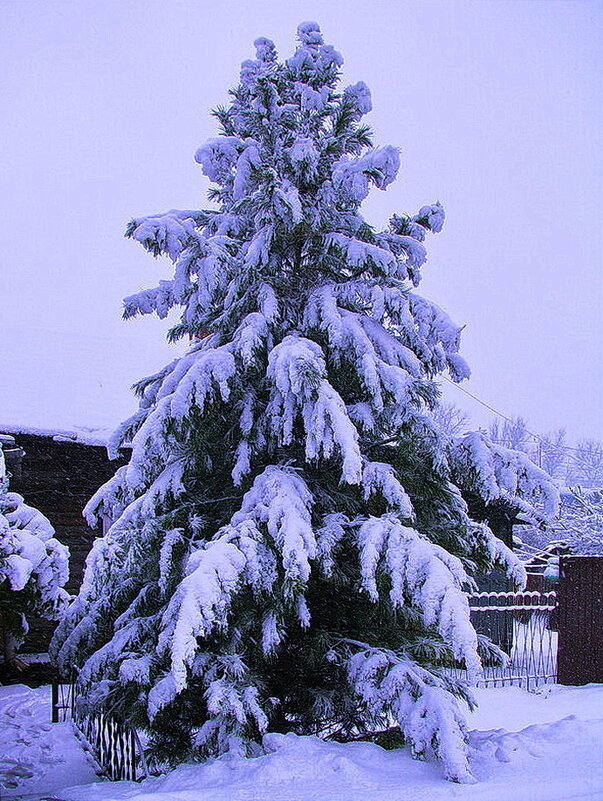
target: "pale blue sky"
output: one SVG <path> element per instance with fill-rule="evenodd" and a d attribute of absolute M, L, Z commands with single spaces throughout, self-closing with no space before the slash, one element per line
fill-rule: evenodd
<path fill-rule="evenodd" d="M 364 208 L 369 222 L 384 223 L 391 212 L 414 212 L 423 204 L 440 199 L 448 213 L 444 231 L 428 243 L 430 257 L 421 291 L 444 307 L 458 323 L 466 324 L 462 349 L 474 372 L 466 388 L 509 415 L 522 414 L 538 432 L 565 425 L 571 437 L 603 436 L 602 319 L 603 294 L 602 153 L 603 5 L 595 0 L 376 0 L 208 2 L 204 0 L 3 0 L 0 4 L 0 107 L 0 227 L 2 312 L 0 318 L 0 424 L 113 426 L 134 407 L 127 388 L 134 381 L 161 366 L 171 355 L 156 319 L 121 322 L 121 299 L 167 275 L 167 268 L 121 237 L 129 217 L 204 205 L 207 183 L 192 158 L 197 146 L 217 131 L 209 109 L 226 101 L 242 60 L 253 56 L 252 42 L 260 34 L 274 39 L 282 58 L 293 52 L 297 22 L 318 20 L 325 38 L 344 55 L 344 84 L 364 80 L 372 89 L 374 111 L 368 118 L 378 143 L 400 146 L 403 165 L 396 185 L 371 197 Z M 479 424 L 491 415 L 469 404 Z M 453 389 L 449 397 L 465 398 Z"/>

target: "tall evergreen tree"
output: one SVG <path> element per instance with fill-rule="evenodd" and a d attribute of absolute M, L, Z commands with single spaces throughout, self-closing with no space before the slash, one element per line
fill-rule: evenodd
<path fill-rule="evenodd" d="M 440 667 L 448 660 L 462 660 L 474 677 L 481 668 L 464 592 L 478 571 L 501 561 L 520 582 L 519 564 L 484 524 L 472 521 L 451 475 L 444 438 L 431 416 L 438 394 L 435 377 L 446 370 L 456 382 L 469 374 L 458 352 L 460 330 L 439 307 L 417 294 L 426 233 L 440 231 L 445 215 L 439 203 L 425 206 L 414 216 L 393 215 L 386 231 L 375 231 L 359 210 L 372 185 L 383 191 L 396 178 L 400 155 L 393 146 L 374 148 L 362 117 L 371 110 L 371 94 L 363 82 L 337 92 L 342 56 L 324 42 L 316 23 L 302 23 L 295 55 L 281 64 L 269 39 L 256 40 L 257 59 L 244 62 L 230 105 L 214 112 L 223 131 L 197 150 L 196 159 L 212 183 L 213 210 L 170 212 L 131 221 L 126 233 L 155 255 L 166 255 L 174 263 L 174 278 L 125 300 L 125 317 L 184 309 L 170 337 L 191 337 L 188 353 L 136 386 L 140 410 L 117 431 L 110 450 L 131 442 L 132 458 L 91 500 L 85 512 L 92 523 L 103 517 L 113 521 L 107 535 L 94 543 L 81 592 L 56 634 L 53 649 L 62 665 L 78 664 L 87 707 L 121 715 L 150 734 L 150 748 L 161 760 L 253 748 L 267 729 L 350 739 L 397 726 L 418 757 L 437 753 L 450 779 L 469 781 L 464 721 L 456 700 L 468 692 Z"/>

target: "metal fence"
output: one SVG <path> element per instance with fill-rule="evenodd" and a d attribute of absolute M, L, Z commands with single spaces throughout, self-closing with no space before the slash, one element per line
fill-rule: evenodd
<path fill-rule="evenodd" d="M 71 721 L 77 733 L 97 765 L 99 772 L 111 780 L 123 780 L 138 781 L 148 776 L 148 770 L 141 745 L 136 730 L 129 728 L 113 718 L 102 715 L 87 715 L 78 710 L 78 692 L 77 677 L 75 672 L 65 680 L 52 683 L 52 722 Z"/>
<path fill-rule="evenodd" d="M 89 746 L 95 759 L 108 777 L 112 780 L 128 780 L 135 781 L 144 778 L 145 772 L 140 770 L 139 765 L 142 752 L 139 745 L 136 731 L 128 728 L 119 723 L 114 719 L 101 715 L 74 717 L 73 721 L 82 737 Z"/>
<path fill-rule="evenodd" d="M 507 656 L 506 664 L 502 666 L 495 664 L 495 660 L 484 660 L 484 674 L 478 684 L 482 686 L 496 686 L 515 685 L 531 690 L 548 683 L 554 683 L 557 678 L 557 614 L 556 605 L 557 597 L 555 592 L 526 591 L 522 592 L 484 592 L 471 595 L 469 601 L 472 622 L 477 632 L 488 636 Z"/>
<path fill-rule="evenodd" d="M 73 718 L 73 709 L 75 682 L 75 676 L 74 674 L 62 680 L 53 681 L 51 685 L 51 697 L 52 723 L 71 721 Z"/>

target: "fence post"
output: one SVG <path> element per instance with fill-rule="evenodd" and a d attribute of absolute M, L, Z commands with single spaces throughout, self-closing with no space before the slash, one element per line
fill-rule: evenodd
<path fill-rule="evenodd" d="M 603 556 L 560 556 L 560 579 L 558 592 L 559 614 L 558 649 L 558 683 L 568 685 L 581 685 L 593 682 L 603 682 Z"/>
<path fill-rule="evenodd" d="M 58 679 L 53 679 L 51 685 L 51 707 L 52 711 L 51 716 L 51 723 L 59 723 L 59 688 Z"/>

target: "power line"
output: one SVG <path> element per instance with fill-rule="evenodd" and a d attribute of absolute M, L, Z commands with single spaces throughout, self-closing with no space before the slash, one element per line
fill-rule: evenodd
<path fill-rule="evenodd" d="M 442 376 L 446 381 L 470 397 L 495 414 L 507 421 L 513 424 L 513 420 L 491 406 L 473 394 L 463 387 L 458 384 L 454 382 L 446 376 Z"/>
<path fill-rule="evenodd" d="M 478 397 L 446 376 L 442 376 L 446 381 L 468 396 L 501 418 L 510 423 L 513 424 L 515 421 Z M 537 440 L 540 444 L 545 446 L 549 444 L 538 434 L 530 431 L 526 426 L 525 430 L 527 434 Z M 583 452 L 581 449 L 566 445 L 555 445 L 554 447 L 560 450 L 573 451 L 579 453 Z"/>

